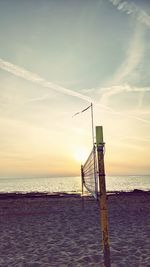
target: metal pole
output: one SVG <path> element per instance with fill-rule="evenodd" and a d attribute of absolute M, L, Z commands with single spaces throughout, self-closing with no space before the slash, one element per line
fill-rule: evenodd
<path fill-rule="evenodd" d="M 92 126 L 92 136 L 93 148 L 94 146 L 94 124 L 93 111 L 93 105 L 91 102 L 91 120 L 92 124 L 91 122 Z"/>
<path fill-rule="evenodd" d="M 84 196 L 83 198 L 84 192 L 84 176 L 83 165 L 81 165 L 81 178 L 82 192 L 82 209 L 84 209 Z"/>
<path fill-rule="evenodd" d="M 83 169 L 83 165 L 81 165 L 81 178 L 82 192 L 82 197 L 83 195 L 83 190 L 84 186 L 83 188 L 84 180 L 84 176 Z"/>
<path fill-rule="evenodd" d="M 97 171 L 96 156 L 96 149 L 94 139 L 94 122 L 93 109 L 93 105 L 91 102 L 91 119 L 92 133 L 92 137 L 93 149 L 94 165 L 94 174 L 95 186 L 96 198 L 98 201 L 98 186 L 97 175 Z"/>
<path fill-rule="evenodd" d="M 100 211 L 100 219 L 101 223 L 102 239 L 103 248 L 104 258 L 104 266 L 107 267 L 111 267 L 110 256 L 109 236 L 108 229 L 108 218 L 107 199 L 106 191 L 105 176 L 104 157 L 104 149 L 103 136 L 102 127 L 98 126 L 100 127 L 96 127 L 96 133 L 97 149 L 98 161 L 99 179 L 100 195 L 99 199 Z"/>

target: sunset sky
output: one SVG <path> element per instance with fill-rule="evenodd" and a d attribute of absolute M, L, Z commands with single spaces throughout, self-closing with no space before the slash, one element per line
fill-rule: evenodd
<path fill-rule="evenodd" d="M 103 125 L 104 139 L 106 146 L 105 161 L 107 175 L 142 174 L 150 174 L 150 77 L 149 73 L 150 67 L 150 0 L 142 0 L 125 1 L 117 0 L 32 0 L 28 1 L 22 0 L 6 0 L 0 2 L 0 140 L 0 177 L 39 177 L 80 175 L 80 154 L 87 156 L 92 148 L 91 129 L 91 118 L 90 109 L 84 113 L 74 117 L 72 115 L 93 103 L 94 109 L 94 125 Z"/>

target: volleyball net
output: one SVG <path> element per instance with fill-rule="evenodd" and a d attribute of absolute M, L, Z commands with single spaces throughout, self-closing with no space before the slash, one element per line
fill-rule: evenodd
<path fill-rule="evenodd" d="M 83 192 L 83 186 L 85 187 L 87 191 L 91 193 L 94 197 L 95 198 L 97 199 L 98 195 L 98 180 L 97 163 L 97 155 L 96 146 L 94 145 L 92 150 L 84 165 L 81 166 L 81 170 L 82 186 L 82 194 Z"/>

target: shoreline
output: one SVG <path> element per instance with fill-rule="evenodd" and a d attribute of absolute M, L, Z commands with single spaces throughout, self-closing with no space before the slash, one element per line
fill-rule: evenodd
<path fill-rule="evenodd" d="M 0 192 L 0 200 L 3 199 L 7 199 L 11 198 L 15 199 L 20 198 L 72 198 L 70 197 L 77 198 L 82 198 L 82 195 L 83 194 L 74 192 L 73 193 L 59 192 L 50 193 L 46 192 L 45 192 Z M 150 190 L 144 191 L 145 190 L 135 189 L 132 191 L 108 191 L 107 194 L 108 197 L 115 195 L 133 196 L 138 195 L 146 195 L 150 194 Z M 92 198 L 94 197 L 89 194 L 85 195 L 83 195 L 84 198 Z"/>

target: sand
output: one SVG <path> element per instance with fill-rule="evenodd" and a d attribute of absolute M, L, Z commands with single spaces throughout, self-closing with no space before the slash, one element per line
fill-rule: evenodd
<path fill-rule="evenodd" d="M 16 197 L 0 196 L 0 267 L 50 267 L 54 266 L 61 267 L 78 267 L 85 266 L 98 267 L 103 266 L 103 257 L 101 241 L 101 235 L 99 221 L 99 208 L 97 202 L 92 198 L 86 197 L 84 201 L 84 208 L 82 200 L 79 196 L 70 196 L 66 197 L 54 196 L 56 197 L 36 196 Z M 146 267 L 150 266 L 150 193 L 138 193 L 136 194 L 122 194 L 112 195 L 108 196 L 110 232 L 111 260 L 113 267 Z"/>

